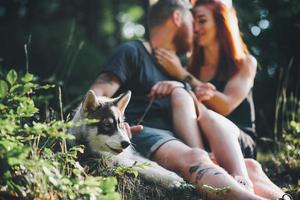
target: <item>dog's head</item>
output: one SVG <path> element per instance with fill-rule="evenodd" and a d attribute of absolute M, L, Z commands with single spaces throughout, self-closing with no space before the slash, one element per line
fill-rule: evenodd
<path fill-rule="evenodd" d="M 91 89 L 86 95 L 81 107 L 81 117 L 85 118 L 94 119 L 98 120 L 98 122 L 86 126 L 84 132 L 86 132 L 82 135 L 88 144 L 91 151 L 97 153 L 105 151 L 115 154 L 121 153 L 125 149 L 130 145 L 130 141 L 128 137 L 124 123 L 124 112 L 129 102 L 131 96 L 131 92 L 129 91 L 120 95 L 119 97 L 113 98 L 101 97 L 97 97 Z"/>

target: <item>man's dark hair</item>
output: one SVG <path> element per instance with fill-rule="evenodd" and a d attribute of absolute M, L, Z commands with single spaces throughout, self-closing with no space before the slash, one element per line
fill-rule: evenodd
<path fill-rule="evenodd" d="M 152 6 L 151 6 L 148 13 L 148 25 L 150 30 L 154 27 L 161 25 L 167 21 L 167 20 L 172 14 L 175 10 L 180 10 L 184 13 L 190 9 L 191 7 L 190 3 L 186 0 L 157 0 L 159 1 Z"/>

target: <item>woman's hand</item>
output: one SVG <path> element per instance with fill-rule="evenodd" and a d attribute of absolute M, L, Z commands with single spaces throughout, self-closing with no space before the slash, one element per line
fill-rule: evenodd
<path fill-rule="evenodd" d="M 174 78 L 175 78 L 178 80 L 182 80 L 186 77 L 187 73 L 187 72 L 182 66 L 179 59 L 175 53 L 175 52 L 162 48 L 158 48 L 154 50 L 155 56 L 158 62 L 167 73 Z"/>
<path fill-rule="evenodd" d="M 181 82 L 175 81 L 161 81 L 159 82 L 158 82 L 153 86 L 149 95 L 151 97 L 163 97 L 171 95 L 172 91 L 176 88 L 184 88 L 184 86 Z"/>
<path fill-rule="evenodd" d="M 201 101 L 206 101 L 210 99 L 215 95 L 216 91 L 216 89 L 214 85 L 208 82 L 206 83 L 199 83 L 194 89 L 195 94 L 198 100 Z"/>

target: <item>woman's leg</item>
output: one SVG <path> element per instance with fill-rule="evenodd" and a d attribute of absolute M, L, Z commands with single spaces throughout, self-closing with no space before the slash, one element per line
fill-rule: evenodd
<path fill-rule="evenodd" d="M 254 186 L 255 194 L 272 200 L 279 199 L 284 193 L 281 189 L 274 184 L 266 175 L 258 162 L 252 159 L 243 159 L 241 151 L 237 140 L 239 132 L 239 129 L 231 122 L 222 116 L 214 112 L 207 109 L 201 104 L 201 115 L 198 120 L 204 134 L 208 141 L 215 156 L 216 161 L 218 164 L 222 163 L 222 165 L 227 172 L 234 176 L 241 176 L 248 179 L 248 174 Z M 186 119 L 192 121 L 194 120 L 185 116 L 190 114 L 194 117 L 196 115 L 192 98 L 183 90 L 177 89 L 172 92 L 172 106 L 177 105 L 173 109 L 173 115 L 177 115 L 179 117 L 173 117 L 175 127 L 182 131 L 178 133 L 182 139 L 187 138 L 184 142 L 188 145 L 197 139 L 201 139 L 200 134 L 189 135 L 191 129 L 188 127 L 190 123 L 186 123 Z M 244 168 L 247 171 L 245 176 Z M 181 113 L 180 110 L 186 110 Z M 159 163 L 164 162 L 160 160 Z M 211 163 L 208 160 L 207 163 Z"/>
<path fill-rule="evenodd" d="M 199 122 L 204 135 L 208 141 L 217 163 L 233 176 L 241 176 L 248 180 L 249 180 L 245 164 L 239 144 L 237 138 L 238 138 L 239 130 L 235 125 L 224 117 L 214 112 L 207 109 L 201 103 L 200 116 L 197 123 L 196 117 L 195 106 L 192 98 L 188 92 L 180 88 L 173 90 L 171 98 L 172 102 L 173 117 L 176 134 L 189 146 L 201 148 L 203 147 L 198 125 Z"/>
<path fill-rule="evenodd" d="M 204 149 L 203 141 L 202 140 L 202 136 L 200 132 L 199 125 L 195 122 L 197 122 L 197 115 L 195 111 L 195 105 L 192 98 L 190 98 L 189 94 L 184 90 L 180 88 L 176 88 L 178 89 L 173 90 L 171 98 L 173 127 L 177 135 L 177 136 L 189 146 L 192 147 Z"/>
<path fill-rule="evenodd" d="M 202 103 L 201 106 L 201 116 L 197 119 L 200 125 L 204 136 L 206 137 L 212 151 L 218 164 L 225 169 L 234 176 L 242 176 L 249 180 L 241 149 L 238 141 L 238 137 L 240 132 L 238 128 L 230 121 L 226 118 L 219 114 L 206 108 Z"/>
<path fill-rule="evenodd" d="M 260 200 L 265 199 L 246 190 L 237 183 L 225 170 L 213 163 L 210 159 L 208 155 L 204 150 L 197 148 L 191 148 L 179 141 L 175 140 L 170 141 L 165 143 L 156 151 L 152 157 L 154 160 L 164 167 L 177 173 L 190 182 L 195 184 L 197 188 L 200 192 L 206 192 L 211 199 L 233 200 Z M 202 185 L 207 185 L 216 188 L 220 188 L 229 187 L 229 190 L 224 194 L 219 195 L 213 192 L 205 191 Z"/>
<path fill-rule="evenodd" d="M 284 192 L 270 180 L 264 172 L 261 166 L 256 160 L 252 159 L 245 159 L 245 161 L 249 176 L 251 181 L 253 182 L 254 188 L 255 193 L 258 195 L 269 199 L 276 200 L 283 196 Z"/>

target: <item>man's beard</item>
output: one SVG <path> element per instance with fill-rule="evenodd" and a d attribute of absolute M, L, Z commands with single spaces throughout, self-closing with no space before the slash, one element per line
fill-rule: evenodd
<path fill-rule="evenodd" d="M 177 31 L 173 39 L 173 43 L 176 49 L 176 53 L 178 54 L 182 54 L 186 53 L 191 50 L 192 46 L 192 43 L 189 41 L 188 36 L 188 29 L 184 23 L 183 23 Z"/>

